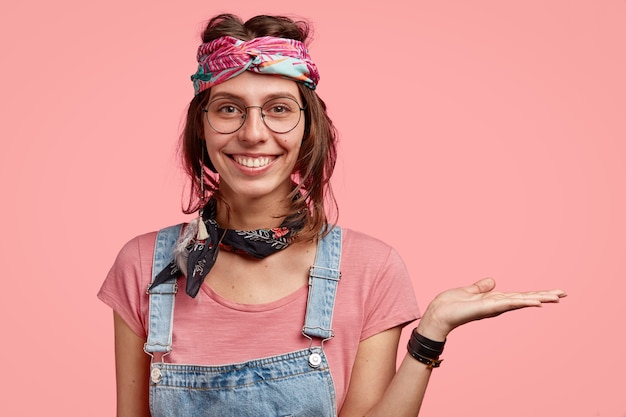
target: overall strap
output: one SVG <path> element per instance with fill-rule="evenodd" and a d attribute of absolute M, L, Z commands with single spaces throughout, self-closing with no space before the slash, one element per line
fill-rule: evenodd
<path fill-rule="evenodd" d="M 342 242 L 342 229 L 336 225 L 330 233 L 318 242 L 315 264 L 310 268 L 309 281 L 309 289 L 305 320 L 302 332 L 308 338 L 316 337 L 326 340 L 335 336 L 332 327 L 332 322 L 336 291 L 341 274 L 339 269 L 340 265 Z"/>
<path fill-rule="evenodd" d="M 148 335 L 147 341 L 144 346 L 144 351 L 149 354 L 158 353 L 169 353 L 172 349 L 172 328 L 175 296 L 178 287 L 175 276 L 169 280 L 159 285 L 151 290 L 147 290 L 149 297 Z M 179 224 L 167 228 L 161 229 L 158 233 L 156 238 L 152 268 L 152 283 L 158 273 L 164 269 L 173 259 L 173 250 L 180 233 L 183 224 Z"/>

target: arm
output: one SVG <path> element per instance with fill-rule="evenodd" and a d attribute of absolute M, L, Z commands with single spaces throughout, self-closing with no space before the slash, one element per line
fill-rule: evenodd
<path fill-rule="evenodd" d="M 397 327 L 392 329 L 382 332 L 362 341 L 359 345 L 347 395 L 340 413 L 340 417 L 359 417 L 367 415 L 369 410 L 376 411 L 375 415 L 388 416 L 404 416 L 400 410 L 416 410 L 410 415 L 415 416 L 421 405 L 431 371 L 425 366 L 407 355 L 396 374 L 396 365 L 398 344 L 401 333 L 401 328 Z"/>
<path fill-rule="evenodd" d="M 150 417 L 148 394 L 150 357 L 143 352 L 144 340 L 134 333 L 118 314 L 114 312 L 115 353 L 116 365 L 117 409 L 117 417 Z"/>
<path fill-rule="evenodd" d="M 389 366 L 395 367 L 395 353 L 390 358 L 389 351 L 398 345 L 401 330 L 397 328 L 376 335 L 360 343 L 345 403 L 339 417 L 353 417 L 360 416 L 375 417 L 379 416 L 414 417 L 418 415 L 432 370 L 407 354 L 394 376 L 389 374 Z M 448 290 L 438 295 L 429 305 L 419 323 L 418 332 L 425 337 L 437 341 L 443 341 L 453 329 L 468 322 L 496 316 L 508 311 L 529 307 L 539 307 L 544 303 L 555 303 L 567 295 L 561 290 L 501 293 L 493 291 L 496 283 L 491 279 L 484 279 L 470 286 Z M 386 389 L 380 387 L 383 383 Z M 382 361 L 389 361 L 386 365 Z"/>

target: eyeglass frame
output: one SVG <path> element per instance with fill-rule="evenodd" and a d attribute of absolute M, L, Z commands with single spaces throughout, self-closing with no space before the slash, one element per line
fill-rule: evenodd
<path fill-rule="evenodd" d="M 242 121 L 238 128 L 230 132 L 222 132 L 217 130 L 212 124 L 209 118 L 208 107 L 213 103 L 219 100 L 223 100 L 228 98 L 217 98 L 210 101 L 204 106 L 201 109 L 205 114 L 206 119 L 209 125 L 216 133 L 223 134 L 231 134 L 236 132 L 243 127 L 247 119 L 249 108 L 259 108 L 263 124 L 271 131 L 277 134 L 283 134 L 291 132 L 299 125 L 302 118 L 302 112 L 306 110 L 308 104 L 304 102 L 304 107 L 300 107 L 300 105 L 295 98 L 286 96 L 280 96 L 278 97 L 273 97 L 269 99 L 260 106 L 256 105 L 250 106 L 241 106 L 244 112 L 242 115 Z M 294 101 L 298 107 L 299 111 L 299 115 L 298 122 L 291 128 L 283 132 L 277 131 L 271 128 L 266 122 L 265 117 L 266 116 L 263 112 L 263 107 L 268 103 L 274 100 L 280 99 L 282 98 Z M 241 102 L 241 100 L 234 100 Z"/>

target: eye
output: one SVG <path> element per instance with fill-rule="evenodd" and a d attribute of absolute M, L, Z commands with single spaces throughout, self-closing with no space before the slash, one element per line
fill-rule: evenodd
<path fill-rule="evenodd" d="M 229 117 L 240 116 L 245 113 L 243 109 L 245 108 L 238 103 L 229 100 L 223 99 L 217 99 L 209 104 L 208 109 L 210 113 L 220 117 L 226 118 Z"/>
<path fill-rule="evenodd" d="M 277 113 L 282 113 L 288 111 L 289 109 L 285 106 L 278 104 L 276 105 L 274 105 L 271 109 L 272 112 Z"/>
<path fill-rule="evenodd" d="M 222 105 L 217 108 L 217 112 L 222 113 L 230 114 L 237 113 L 241 113 L 241 111 L 237 106 L 230 104 L 225 104 L 223 105 Z"/>
<path fill-rule="evenodd" d="M 268 101 L 263 107 L 264 114 L 274 117 L 284 117 L 294 113 L 299 107 L 297 103 L 293 100 L 289 98 L 279 98 Z"/>

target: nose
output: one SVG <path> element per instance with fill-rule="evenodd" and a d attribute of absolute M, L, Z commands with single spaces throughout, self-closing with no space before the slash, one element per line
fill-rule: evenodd
<path fill-rule="evenodd" d="M 263 119 L 263 115 L 261 106 L 246 106 L 246 113 L 244 121 L 239 133 L 240 140 L 250 143 L 255 143 L 267 140 L 267 136 L 269 131 Z M 258 108 L 258 111 L 254 110 Z"/>

